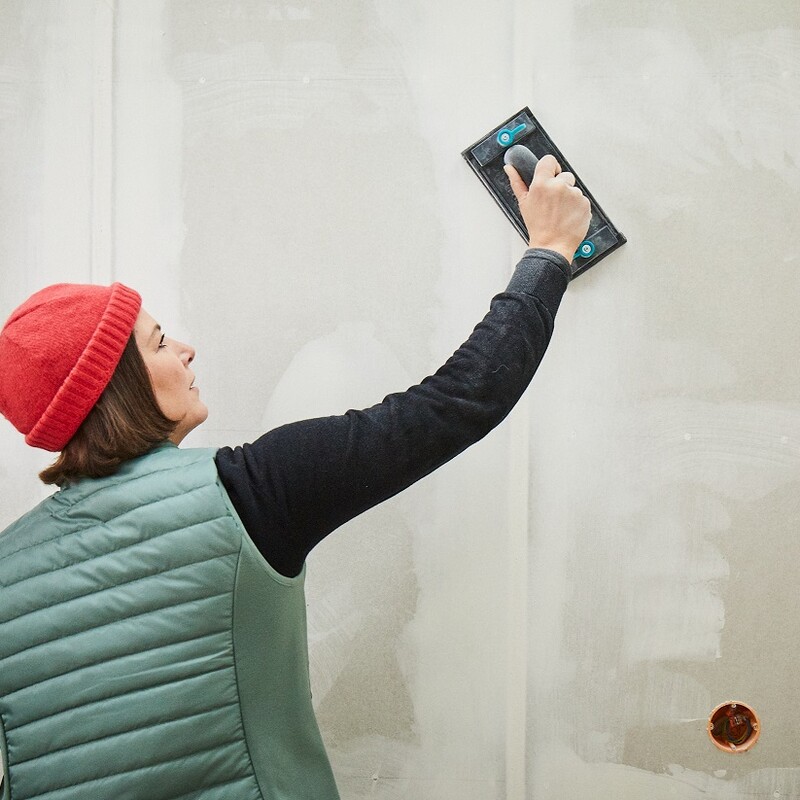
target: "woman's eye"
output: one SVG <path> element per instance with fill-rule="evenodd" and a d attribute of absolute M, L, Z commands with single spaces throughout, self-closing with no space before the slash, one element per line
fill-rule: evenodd
<path fill-rule="evenodd" d="M 166 335 L 162 334 L 158 347 L 160 349 L 166 346 L 164 339 L 165 341 L 165 336 Z"/>

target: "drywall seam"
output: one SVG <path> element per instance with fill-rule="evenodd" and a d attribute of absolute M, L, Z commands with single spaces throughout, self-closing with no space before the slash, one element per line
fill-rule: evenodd
<path fill-rule="evenodd" d="M 530 405 L 526 395 L 518 404 L 511 418 L 508 479 L 508 585 L 506 711 L 506 800 L 527 800 L 527 752 L 528 620 L 529 500 L 531 476 L 530 471 Z M 510 32 L 512 104 L 509 114 L 515 110 L 518 98 L 528 88 L 530 63 L 526 38 L 531 18 L 530 2 L 515 0 L 511 17 L 512 28 Z"/>
<path fill-rule="evenodd" d="M 112 207 L 113 199 L 113 88 L 114 27 L 116 6 L 113 0 L 96 0 L 92 14 L 92 87 L 91 124 L 92 146 L 91 158 L 92 166 L 91 193 L 91 261 L 90 274 L 92 283 L 110 284 L 113 279 Z"/>
<path fill-rule="evenodd" d="M 523 397 L 510 420 L 510 432 L 508 482 L 508 586 L 506 705 L 506 800 L 526 800 L 526 731 L 528 648 L 527 634 L 528 628 L 527 610 L 528 606 L 528 533 L 530 477 L 530 412 L 528 400 Z"/>

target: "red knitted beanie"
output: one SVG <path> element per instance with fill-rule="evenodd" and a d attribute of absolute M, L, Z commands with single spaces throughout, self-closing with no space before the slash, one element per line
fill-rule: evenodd
<path fill-rule="evenodd" d="M 25 437 L 27 444 L 53 452 L 62 450 L 88 415 L 110 380 L 131 334 L 141 306 L 141 298 L 137 292 L 119 283 L 109 286 L 57 284 L 37 292 L 13 312 L 0 333 L 0 411 Z"/>

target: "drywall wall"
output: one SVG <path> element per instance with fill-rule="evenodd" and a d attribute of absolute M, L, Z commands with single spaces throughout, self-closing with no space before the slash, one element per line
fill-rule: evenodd
<path fill-rule="evenodd" d="M 800 375 L 796 369 L 794 303 L 800 284 L 797 255 L 800 134 L 800 9 L 792 3 L 732 8 L 719 4 L 661 3 L 627 9 L 624 21 L 617 3 L 597 2 L 570 9 L 576 47 L 544 66 L 533 53 L 531 72 L 547 68 L 549 90 L 598 125 L 573 137 L 580 159 L 612 194 L 619 189 L 613 171 L 624 175 L 624 195 L 613 206 L 632 242 L 623 256 L 575 285 L 568 295 L 559 332 L 533 398 L 537 416 L 548 420 L 531 443 L 542 470 L 554 464 L 531 511 L 530 671 L 528 772 L 531 797 L 572 795 L 674 797 L 799 797 L 800 775 L 793 739 L 798 729 L 792 698 L 799 696 L 795 646 L 798 621 L 791 596 L 800 576 L 795 558 L 800 470 Z M 751 702 L 762 718 L 762 738 L 750 752 L 734 756 L 711 748 L 704 727 L 714 706 L 733 698 Z M 615 169 L 592 153 L 620 153 Z"/>
<path fill-rule="evenodd" d="M 186 444 L 235 445 L 287 420 L 370 404 L 431 372 L 472 329 L 524 247 L 462 160 L 460 150 L 523 105 L 530 105 L 630 242 L 570 286 L 550 351 L 526 398 L 499 430 L 441 471 L 332 535 L 310 558 L 310 633 L 315 702 L 343 797 L 491 800 L 572 796 L 682 798 L 800 797 L 794 743 L 798 618 L 793 607 L 800 456 L 800 379 L 795 348 L 800 137 L 800 12 L 794 0 L 735 8 L 721 2 L 482 2 L 470 4 L 342 0 L 332 3 L 5 0 L 0 15 L 0 315 L 47 282 L 121 280 L 139 288 L 151 314 L 198 349 L 197 374 L 212 416 Z M 46 462 L 7 425 L 0 426 L 1 525 L 43 496 L 34 475 Z M 725 755 L 709 743 L 704 722 L 716 703 L 737 698 L 752 703 L 762 719 L 763 737 L 748 754 Z"/>

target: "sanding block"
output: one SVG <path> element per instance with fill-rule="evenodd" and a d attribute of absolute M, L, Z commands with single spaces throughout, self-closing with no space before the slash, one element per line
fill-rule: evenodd
<path fill-rule="evenodd" d="M 528 235 L 515 197 L 503 168 L 506 163 L 513 164 L 526 184 L 530 184 L 537 161 L 546 154 L 552 154 L 564 170 L 575 174 L 576 184 L 590 201 L 592 216 L 585 240 L 580 244 L 572 262 L 572 277 L 581 274 L 627 241 L 605 213 L 567 160 L 527 106 L 462 152 L 462 155 L 524 240 L 528 242 Z"/>

